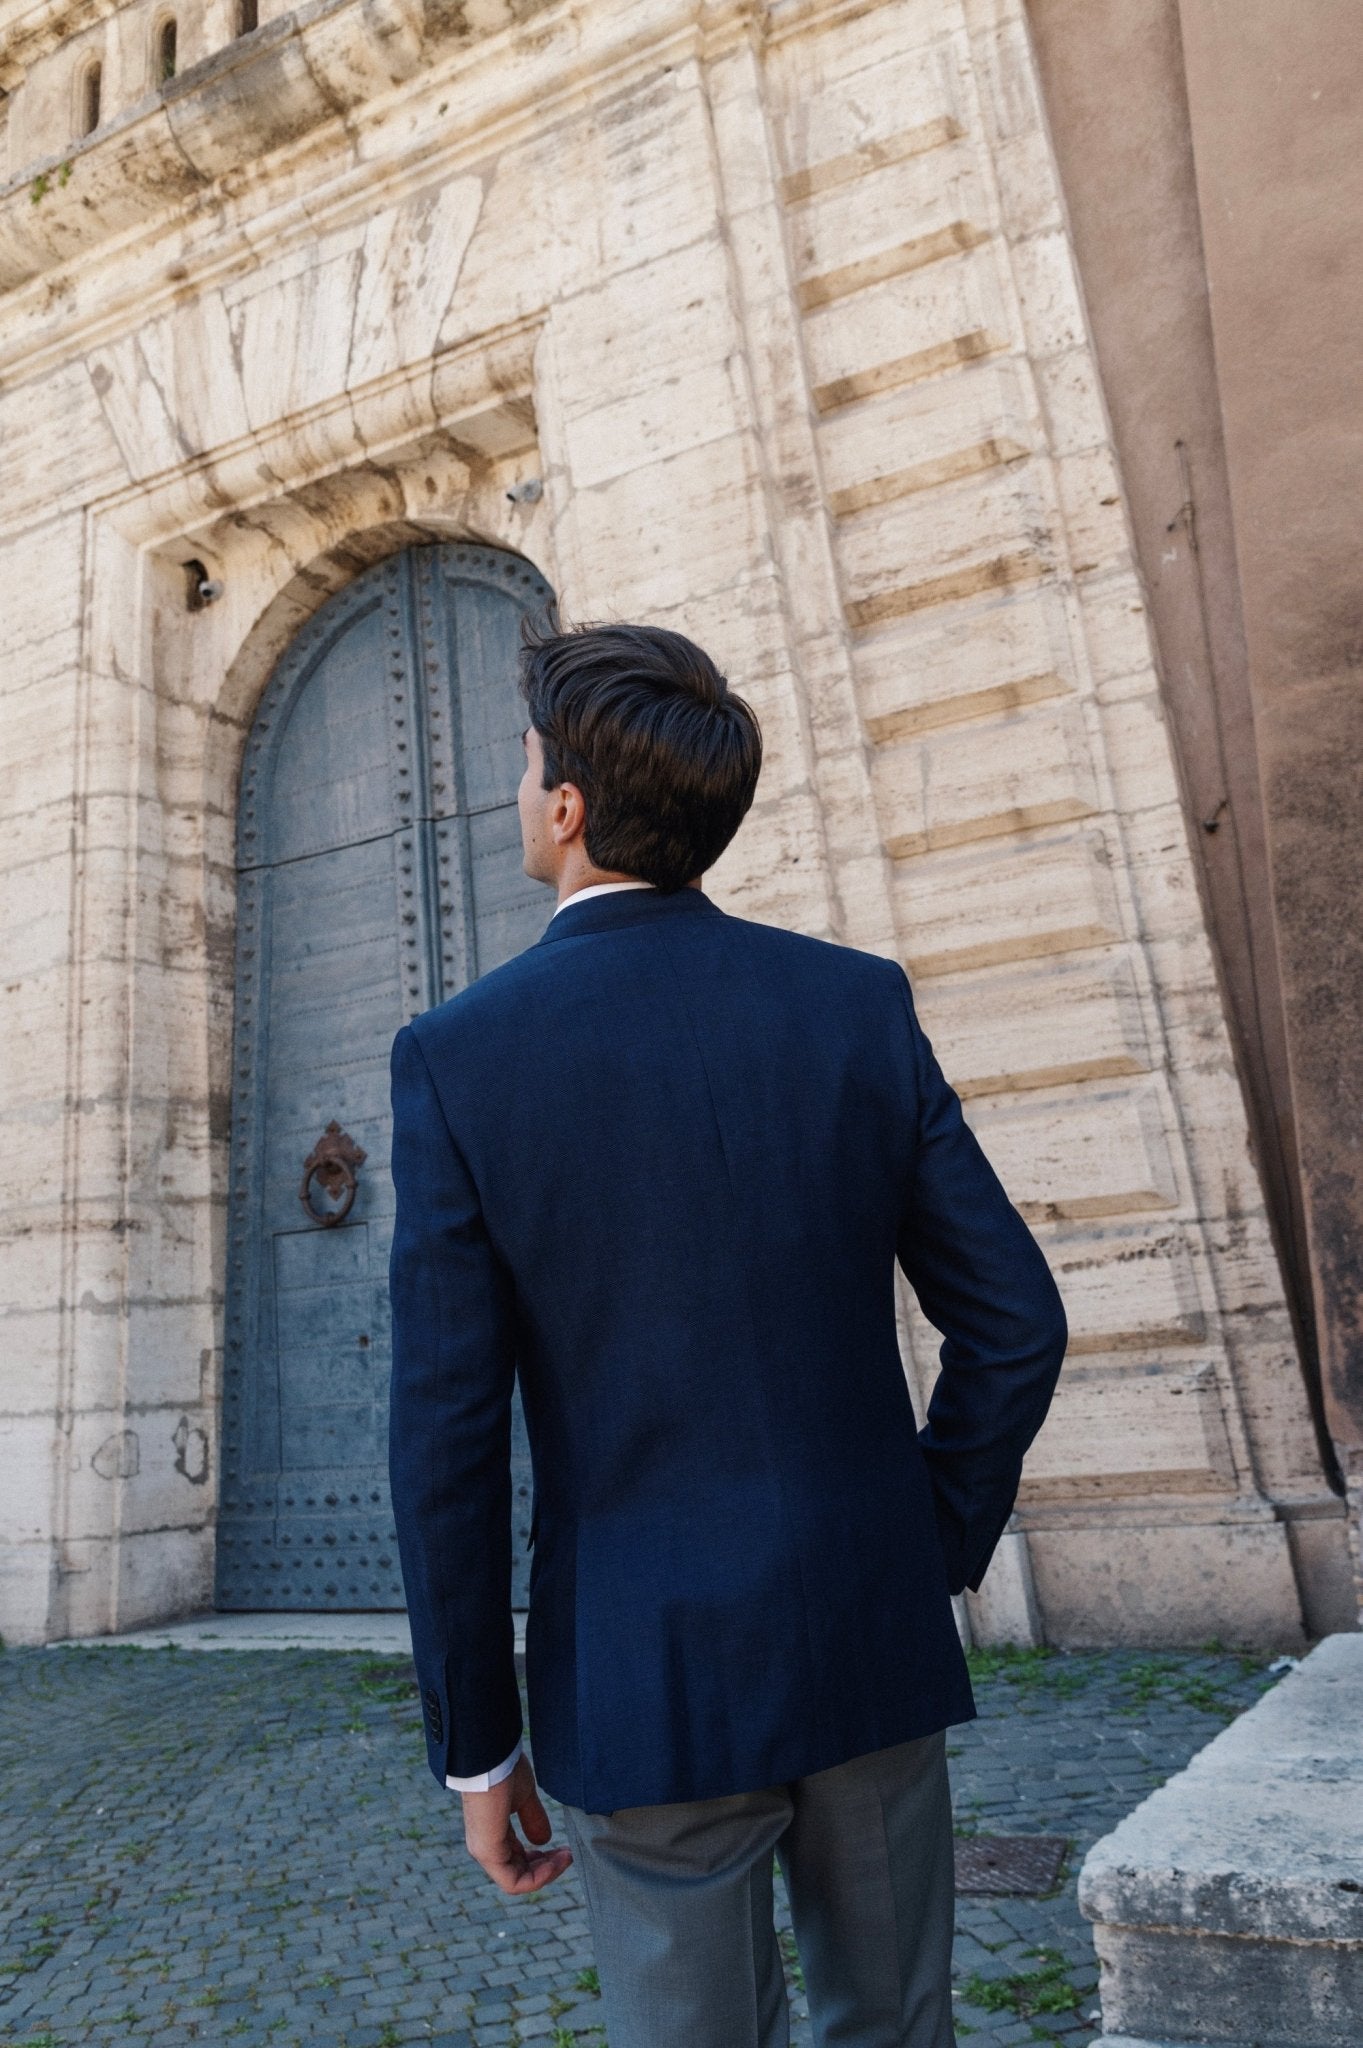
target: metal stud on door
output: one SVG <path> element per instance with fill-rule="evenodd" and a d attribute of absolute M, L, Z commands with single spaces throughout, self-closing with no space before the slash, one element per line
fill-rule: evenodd
<path fill-rule="evenodd" d="M 522 717 L 514 658 L 522 614 L 547 602 L 550 588 L 525 561 L 497 550 L 453 544 L 410 550 L 367 572 L 323 606 L 283 657 L 266 689 L 246 749 L 238 823 L 239 886 L 218 1605 L 239 1608 L 399 1608 L 403 1598 L 386 1481 L 387 1385 L 390 1362 L 386 1274 L 392 1220 L 387 1055 L 397 1026 L 536 939 L 551 906 L 521 871 L 515 805 Z M 530 1507 L 529 1454 L 518 1400 L 514 1420 L 514 1601 L 525 1605 Z"/>

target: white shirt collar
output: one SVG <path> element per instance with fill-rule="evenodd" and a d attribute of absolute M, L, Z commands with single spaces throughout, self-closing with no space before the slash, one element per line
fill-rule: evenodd
<path fill-rule="evenodd" d="M 580 903 L 592 897 L 628 890 L 650 889 L 654 886 L 643 881 L 627 880 L 586 886 L 574 892 L 557 905 L 552 915 L 556 915 L 570 904 Z"/>

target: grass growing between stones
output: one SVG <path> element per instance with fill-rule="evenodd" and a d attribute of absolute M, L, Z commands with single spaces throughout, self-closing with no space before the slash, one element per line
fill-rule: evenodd
<path fill-rule="evenodd" d="M 355 1673 L 358 1689 L 365 1700 L 392 1705 L 404 1705 L 418 1697 L 419 1689 L 411 1657 L 402 1655 L 383 1658 L 373 1657 L 359 1663 Z"/>
<path fill-rule="evenodd" d="M 966 1653 L 972 1682 L 987 1684 L 1001 1680 L 1023 1693 L 1044 1692 L 1059 1697 L 1072 1697 L 1083 1691 L 1101 1673 L 1102 1659 L 1096 1655 L 1078 1655 L 1042 1646 L 1027 1647 L 1004 1645 L 987 1648 L 973 1648 Z"/>
<path fill-rule="evenodd" d="M 1027 1959 L 1037 1961 L 1037 1969 L 992 1979 L 973 1972 L 960 1983 L 961 1999 L 984 2012 L 1010 2013 L 1019 2018 L 1068 2014 L 1078 2010 L 1082 1999 L 1081 1992 L 1070 1980 L 1062 1953 L 1049 1947 L 1027 1950 Z"/>
<path fill-rule="evenodd" d="M 1263 1670 L 1264 1660 L 1245 1653 L 1236 1654 L 1233 1667 L 1227 1664 L 1228 1654 L 1218 1643 L 1207 1644 L 1204 1655 L 1217 1660 L 1216 1672 L 1196 1669 L 1185 1656 L 1148 1655 L 1131 1662 L 1120 1675 L 1113 1713 L 1127 1718 L 1143 1715 L 1154 1703 L 1169 1700 L 1229 1722 L 1244 1706 L 1224 1689 L 1230 1681 L 1256 1676 Z"/>
<path fill-rule="evenodd" d="M 1235 1699 L 1225 1688 L 1236 1680 L 1254 1677 L 1263 1670 L 1265 1660 L 1245 1652 L 1232 1652 L 1216 1641 L 1206 1644 L 1200 1654 L 1215 1665 L 1214 1670 L 1199 1669 L 1186 1653 L 1140 1655 L 1118 1668 L 1111 1712 L 1126 1718 L 1137 1718 L 1153 1705 L 1170 1701 L 1228 1721 L 1243 1709 L 1244 1701 Z M 985 1687 L 1004 1682 L 1026 1701 L 1047 1696 L 1059 1699 L 1075 1697 L 1105 1675 L 1111 1680 L 1111 1654 L 1062 1652 L 1046 1646 L 1001 1646 L 969 1649 L 966 1654 L 972 1683 Z"/>

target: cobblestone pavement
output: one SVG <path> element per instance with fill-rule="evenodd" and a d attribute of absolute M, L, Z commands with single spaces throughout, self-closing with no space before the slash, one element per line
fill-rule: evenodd
<path fill-rule="evenodd" d="M 162 2048 L 243 2043 L 252 2048 L 512 2048 L 604 2048 L 586 1919 L 574 1872 L 529 1901 L 505 1901 L 463 1855 L 454 1795 L 443 1796 L 427 1772 L 409 1665 L 404 1659 L 297 1651 L 204 1654 L 105 1647 L 0 1654 L 0 2042 L 32 2048 Z M 984 1653 L 975 1656 L 980 1720 L 950 1733 L 958 1832 L 1062 1834 L 1075 1844 L 1061 1889 L 1048 1899 L 960 1899 L 956 1956 L 958 2032 L 976 2048 L 1052 2039 L 1076 2048 L 1094 2038 L 1095 1963 L 1073 1896 L 1082 1851 L 1271 1682 L 1258 1663 L 1215 1651 L 1197 1655 Z M 796 2045 L 810 2044 L 798 1964 L 781 1903 Z"/>

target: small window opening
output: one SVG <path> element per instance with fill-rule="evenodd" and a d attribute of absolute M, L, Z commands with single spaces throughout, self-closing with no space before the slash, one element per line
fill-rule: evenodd
<path fill-rule="evenodd" d="M 259 25 L 259 0 L 238 0 L 238 35 L 245 36 L 255 31 Z"/>
<path fill-rule="evenodd" d="M 157 79 L 160 84 L 176 76 L 178 35 L 176 20 L 172 17 L 163 23 L 158 33 L 157 44 Z"/>
<path fill-rule="evenodd" d="M 88 67 L 83 75 L 81 101 L 81 133 L 88 136 L 99 127 L 101 118 L 102 82 L 102 66 L 98 61 Z"/>

